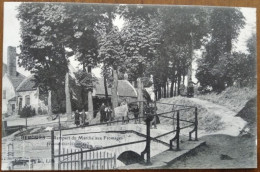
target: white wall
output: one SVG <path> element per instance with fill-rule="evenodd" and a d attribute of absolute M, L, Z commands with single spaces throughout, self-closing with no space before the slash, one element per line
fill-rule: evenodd
<path fill-rule="evenodd" d="M 14 87 L 13 86 L 13 85 L 7 76 L 7 74 L 5 74 L 2 79 L 2 84 L 3 82 L 2 87 L 2 114 L 5 113 L 7 113 L 8 107 L 8 100 L 16 96 Z M 3 93 L 5 89 L 6 91 L 6 99 L 3 99 Z"/>
<path fill-rule="evenodd" d="M 39 99 L 38 100 L 39 95 L 38 97 L 38 91 L 36 90 L 32 90 L 34 91 L 30 91 L 18 92 L 18 96 L 21 97 L 22 97 L 22 107 L 24 107 L 26 102 L 26 96 L 30 96 L 30 104 L 33 109 L 34 107 L 36 111 L 38 109 L 38 105 Z M 18 105 L 19 107 L 19 103 L 18 101 Z"/>
<path fill-rule="evenodd" d="M 30 96 L 30 103 L 31 107 L 35 109 L 36 114 L 38 114 L 38 108 L 41 107 L 41 108 L 46 110 L 47 108 L 47 107 L 44 103 L 44 102 L 39 99 L 39 91 L 37 88 L 36 90 L 28 91 L 18 92 L 18 96 L 21 97 L 22 97 L 22 107 L 24 107 L 26 102 L 26 96 Z M 18 99 L 18 103 L 17 108 L 19 105 L 19 101 Z"/>

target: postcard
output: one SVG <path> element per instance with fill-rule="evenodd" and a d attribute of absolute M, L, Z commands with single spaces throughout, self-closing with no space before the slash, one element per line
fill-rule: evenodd
<path fill-rule="evenodd" d="M 257 168 L 257 148 L 256 99 L 257 95 L 256 76 L 256 8 L 163 5 L 66 3 L 4 2 L 4 28 L 2 86 L 2 170 L 105 170 L 128 169 L 204 169 Z"/>

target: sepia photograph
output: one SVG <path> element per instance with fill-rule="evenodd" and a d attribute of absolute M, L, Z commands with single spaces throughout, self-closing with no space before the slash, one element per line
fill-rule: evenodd
<path fill-rule="evenodd" d="M 3 31 L 2 76 L 2 149 L 1 170 L 81 170 L 154 169 L 222 169 L 257 168 L 257 80 L 256 65 L 257 61 L 256 34 L 256 8 L 178 5 L 111 4 L 48 2 L 4 2 Z"/>

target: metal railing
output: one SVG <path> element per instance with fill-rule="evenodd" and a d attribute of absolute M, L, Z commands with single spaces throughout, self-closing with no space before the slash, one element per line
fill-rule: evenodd
<path fill-rule="evenodd" d="M 197 107 L 180 105 L 166 103 L 156 102 L 155 106 L 159 104 L 165 105 L 172 106 L 172 110 L 167 112 L 145 114 L 143 117 L 133 118 L 129 118 L 128 121 L 144 120 L 146 124 L 146 134 L 136 132 L 131 130 L 129 131 L 121 131 L 122 133 L 127 132 L 131 132 L 145 138 L 140 140 L 124 143 L 100 147 L 94 149 L 74 151 L 69 152 L 61 151 L 61 140 L 59 143 L 59 150 L 58 154 L 55 154 L 54 147 L 54 142 L 55 132 L 59 131 L 60 137 L 61 139 L 61 132 L 78 128 L 83 128 L 81 127 L 74 127 L 55 130 L 51 130 L 51 164 L 53 171 L 55 168 L 55 159 L 57 159 L 58 169 L 63 169 L 67 167 L 71 163 L 76 163 L 76 165 L 72 165 L 69 167 L 76 167 L 73 169 L 83 169 L 90 168 L 92 169 L 91 165 L 86 164 L 95 161 L 94 166 L 98 167 L 93 169 L 107 169 L 106 165 L 96 165 L 100 162 L 105 163 L 105 157 L 94 158 L 90 156 L 88 159 L 84 159 L 83 153 L 86 157 L 87 154 L 98 155 L 98 151 L 104 150 L 112 148 L 130 145 L 146 142 L 145 150 L 141 152 L 141 156 L 144 160 L 146 154 L 146 160 L 144 163 L 148 165 L 151 164 L 151 141 L 156 141 L 165 145 L 169 146 L 169 149 L 179 151 L 180 149 L 180 131 L 187 128 L 193 127 L 193 129 L 188 132 L 190 142 L 192 140 L 198 141 L 198 114 Z M 151 133 L 150 129 L 151 125 L 155 122 L 156 124 L 156 117 L 158 117 L 172 120 L 172 123 L 176 122 L 176 128 L 170 131 L 160 134 L 155 137 L 151 137 Z M 105 125 L 109 125 L 122 122 L 122 124 L 126 120 L 118 120 L 116 121 L 110 121 L 102 123 L 90 124 L 83 127 L 88 127 Z M 188 110 L 191 111 L 194 118 L 191 120 L 181 118 L 186 114 L 184 113 L 182 114 L 180 113 Z M 169 140 L 169 144 L 158 139 L 175 132 L 174 137 Z M 74 155 L 78 157 L 75 161 L 65 161 L 64 156 L 67 159 L 72 159 Z M 107 156 L 107 161 L 111 161 L 111 156 L 108 158 Z M 116 156 L 114 156 L 114 161 L 116 161 Z M 108 132 L 117 132 L 115 131 L 105 131 Z M 102 132 L 94 132 L 97 134 Z M 193 133 L 194 135 L 194 139 L 192 139 Z M 87 134 L 85 133 L 78 133 L 79 134 Z M 174 147 L 174 141 L 175 143 L 175 150 Z M 110 165 L 111 168 L 114 165 Z M 77 133 L 73 133 L 76 135 Z"/>

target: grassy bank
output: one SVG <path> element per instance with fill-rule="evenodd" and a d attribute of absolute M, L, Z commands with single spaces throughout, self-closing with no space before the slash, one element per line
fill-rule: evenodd
<path fill-rule="evenodd" d="M 173 104 L 177 104 L 189 106 L 194 106 L 198 108 L 198 114 L 199 130 L 203 130 L 210 133 L 213 132 L 219 131 L 219 130 L 223 129 L 223 121 L 221 121 L 221 117 L 220 117 L 213 112 L 208 110 L 207 108 L 202 105 L 195 102 L 188 98 L 179 96 L 177 97 L 161 99 L 160 102 L 165 103 Z M 180 113 L 180 118 L 185 120 L 194 121 L 194 109 L 189 109 L 187 110 L 181 110 Z M 158 109 L 157 113 L 160 113 L 172 111 L 173 107 L 169 105 L 160 104 L 158 103 L 157 105 Z M 170 119 L 164 118 L 160 118 L 162 124 L 171 124 L 174 122 Z M 181 121 L 181 125 L 187 125 L 187 123 Z M 175 107 L 174 109 L 176 110 L 179 108 L 183 108 L 181 107 Z M 171 113 L 166 116 L 172 116 L 172 113 Z M 176 119 L 176 115 L 175 113 L 175 117 Z"/>
<path fill-rule="evenodd" d="M 236 112 L 239 112 L 245 105 L 249 100 L 255 97 L 256 97 L 257 93 L 256 88 L 252 88 L 246 87 L 242 88 L 234 87 L 230 87 L 218 94 L 213 92 L 214 93 L 210 93 L 201 95 L 197 95 L 197 96 L 199 99 L 203 99 L 217 104 L 225 106 L 232 110 Z"/>

